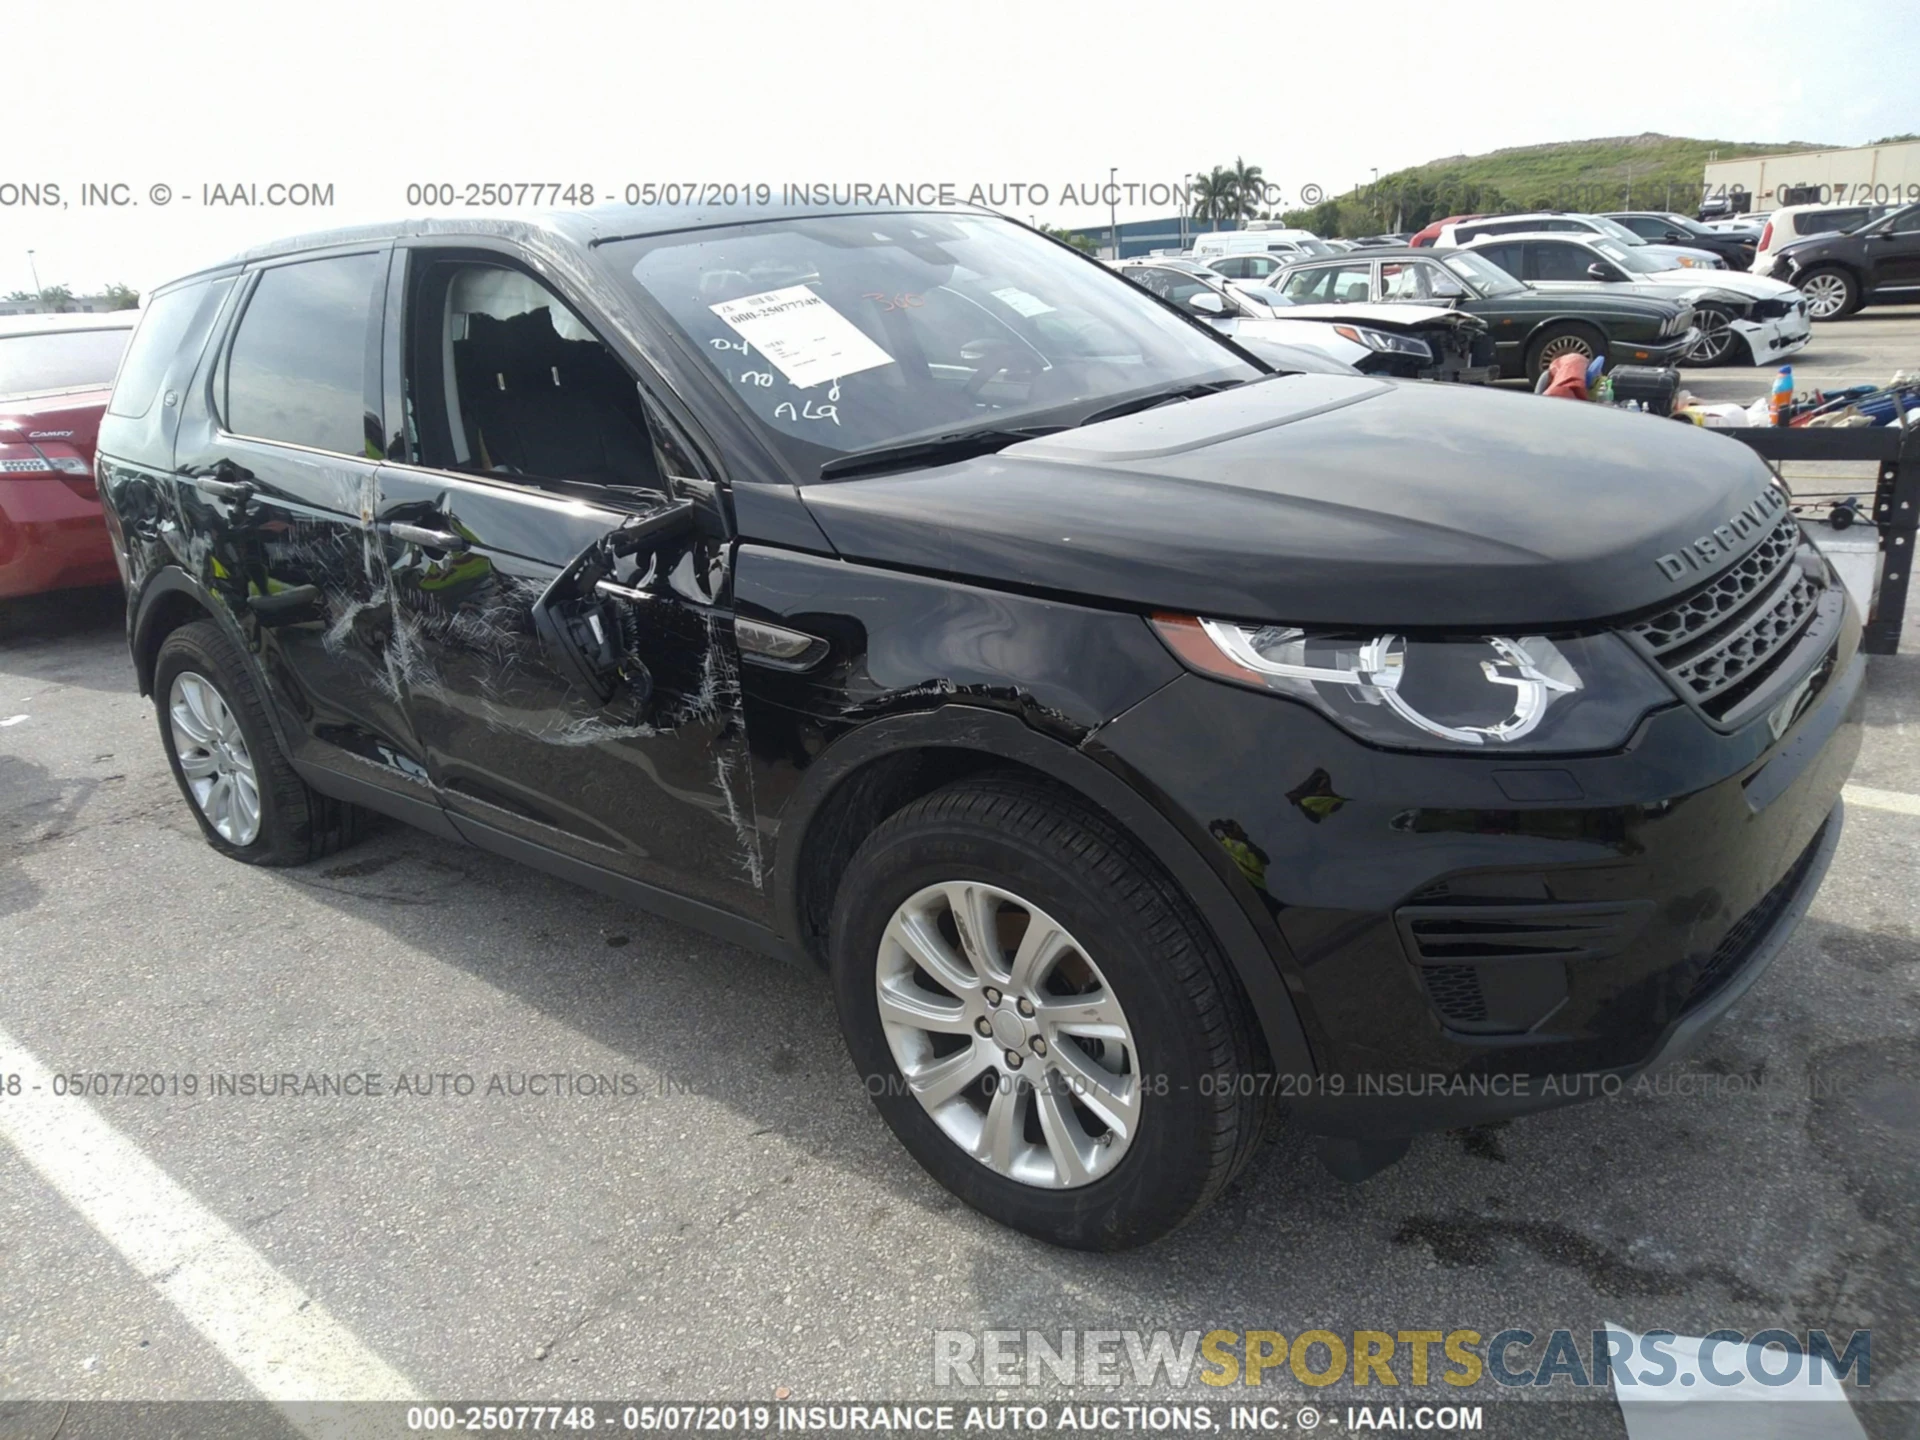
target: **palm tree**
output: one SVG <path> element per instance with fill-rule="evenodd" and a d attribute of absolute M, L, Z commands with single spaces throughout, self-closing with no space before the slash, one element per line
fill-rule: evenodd
<path fill-rule="evenodd" d="M 1215 166 L 1209 173 L 1196 174 L 1191 192 L 1192 218 L 1202 221 L 1217 221 L 1234 219 L 1238 213 L 1238 200 L 1232 173 L 1223 167 Z"/>
<path fill-rule="evenodd" d="M 1235 203 L 1234 218 L 1252 219 L 1257 217 L 1260 204 L 1264 197 L 1264 177 L 1262 166 L 1248 166 L 1241 157 L 1237 157 L 1230 172 Z"/>

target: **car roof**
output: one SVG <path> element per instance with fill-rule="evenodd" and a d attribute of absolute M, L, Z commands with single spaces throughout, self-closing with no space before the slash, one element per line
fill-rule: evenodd
<path fill-rule="evenodd" d="M 1598 240 L 1610 240 L 1611 236 L 1595 236 L 1586 233 L 1559 231 L 1520 231 L 1477 237 L 1466 246 L 1457 248 L 1474 248 L 1484 241 L 1505 243 L 1517 240 L 1549 240 L 1591 244 Z"/>
<path fill-rule="evenodd" d="M 287 255 L 341 246 L 430 236 L 490 238 L 519 242 L 560 242 L 582 248 L 618 241 L 693 230 L 794 219 L 813 219 L 852 215 L 950 214 L 1015 220 L 984 207 L 960 205 L 870 205 L 736 204 L 704 206 L 643 206 L 609 205 L 508 215 L 439 216 L 425 215 L 296 234 L 256 246 L 178 278 L 183 280 Z"/>
<path fill-rule="evenodd" d="M 1391 246 L 1368 246 L 1331 256 L 1310 256 L 1287 264 L 1284 269 L 1295 270 L 1374 261 L 1384 259 L 1426 259 L 1439 263 L 1444 252 L 1436 253 L 1431 247 Z"/>
<path fill-rule="evenodd" d="M 56 313 L 0 316 L 0 337 L 42 334 L 65 333 L 77 331 L 131 329 L 139 322 L 140 311 L 131 309 L 117 311 Z"/>

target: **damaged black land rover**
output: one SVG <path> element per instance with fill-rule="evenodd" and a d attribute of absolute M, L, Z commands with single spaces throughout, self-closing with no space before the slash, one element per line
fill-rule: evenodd
<path fill-rule="evenodd" d="M 242 862 L 297 864 L 350 841 L 367 810 L 531 863 L 757 949 L 828 970 L 855 1066 L 899 1139 L 946 1187 L 1003 1222 L 1068 1246 L 1115 1248 L 1151 1240 L 1203 1208 L 1247 1159 L 1278 1096 L 1349 1178 L 1392 1160 L 1413 1133 L 1538 1108 L 1673 1055 L 1753 983 L 1804 912 L 1839 837 L 1841 785 L 1857 748 L 1858 617 L 1751 451 L 1699 430 L 1525 396 L 1357 376 L 1279 373 L 1116 275 L 1024 227 L 981 213 L 606 212 L 536 222 L 432 220 L 286 241 L 162 288 L 151 300 L 100 432 L 99 479 L 130 596 L 129 641 L 171 765 L 211 845 Z"/>

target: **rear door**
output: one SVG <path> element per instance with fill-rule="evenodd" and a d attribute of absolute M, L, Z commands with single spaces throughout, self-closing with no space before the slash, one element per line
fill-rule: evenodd
<path fill-rule="evenodd" d="M 379 319 L 390 253 L 382 244 L 258 264 L 243 277 L 237 314 L 213 360 L 209 383 L 189 396 L 175 452 L 175 496 L 190 563 L 205 588 L 226 606 L 259 655 L 297 761 L 343 774 L 352 781 L 430 804 L 422 756 L 407 723 L 387 643 L 390 616 L 381 572 L 369 544 L 379 457 Z"/>
<path fill-rule="evenodd" d="M 1865 241 L 1870 269 L 1869 283 L 1874 289 L 1908 291 L 1920 287 L 1920 205 L 1896 213 L 1867 235 Z"/>
<path fill-rule="evenodd" d="M 634 373 L 584 318 L 507 252 L 462 251 L 426 244 L 402 252 L 389 335 L 390 410 L 401 440 L 379 473 L 374 542 L 392 584 L 395 670 L 435 788 L 454 825 L 477 842 L 538 862 L 551 853 L 737 912 L 755 908 L 762 878 L 730 614 L 730 539 L 720 493 L 644 402 Z"/>

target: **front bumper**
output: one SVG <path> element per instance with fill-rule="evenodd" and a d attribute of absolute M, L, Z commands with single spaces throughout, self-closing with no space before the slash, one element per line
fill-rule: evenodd
<path fill-rule="evenodd" d="M 1607 348 L 1608 369 L 1621 364 L 1656 366 L 1678 366 L 1685 363 L 1685 356 L 1700 336 L 1697 327 L 1673 339 L 1654 342 L 1611 341 Z"/>
<path fill-rule="evenodd" d="M 1729 325 L 1745 340 L 1755 364 L 1763 364 L 1798 352 L 1810 342 L 1812 331 L 1811 321 L 1803 314 L 1793 314 L 1780 318 L 1757 320 L 1735 319 Z"/>
<path fill-rule="evenodd" d="M 1849 612 L 1816 698 L 1777 740 L 1764 716 L 1730 735 L 1680 704 L 1650 714 L 1625 749 L 1613 755 L 1528 759 L 1391 752 L 1363 745 L 1299 703 L 1186 675 L 1103 728 L 1096 741 L 1149 786 L 1226 878 L 1270 951 L 1233 960 L 1278 968 L 1314 1055 L 1315 1073 L 1270 1081 L 1312 1132 L 1374 1140 L 1481 1122 L 1604 1094 L 1623 1077 L 1672 1058 L 1718 1018 L 1774 959 L 1816 891 L 1840 832 L 1839 795 L 1859 746 L 1864 659 L 1857 654 L 1859 620 Z M 1528 933 L 1456 962 L 1453 930 L 1485 933 L 1507 925 Z M 1594 936 L 1587 954 L 1535 946 L 1540 932 L 1569 925 Z"/>

